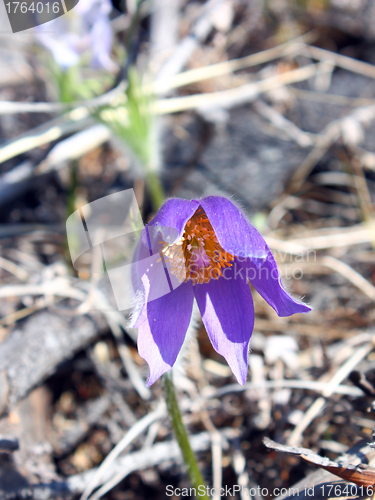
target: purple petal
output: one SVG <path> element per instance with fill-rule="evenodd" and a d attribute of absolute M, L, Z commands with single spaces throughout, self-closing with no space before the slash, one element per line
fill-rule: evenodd
<path fill-rule="evenodd" d="M 75 12 L 88 22 L 90 24 L 94 24 L 97 17 L 101 15 L 105 15 L 109 16 L 112 10 L 112 5 L 110 0 L 79 0 L 79 2 L 75 8 Z"/>
<path fill-rule="evenodd" d="M 79 63 L 79 57 L 78 50 L 67 40 L 62 35 L 59 39 L 50 35 L 50 34 L 43 32 L 43 30 L 38 30 L 37 37 L 38 41 L 46 48 L 50 51 L 53 57 L 58 65 L 65 70 Z M 58 21 L 58 18 L 48 23 L 48 27 L 54 21 Z M 48 29 L 54 30 L 52 27 Z"/>
<path fill-rule="evenodd" d="M 175 276 L 169 272 L 169 266 L 167 261 L 167 272 L 164 274 L 163 264 L 159 265 L 155 261 L 152 269 L 148 269 L 151 262 L 150 256 L 156 255 L 160 261 L 159 253 L 163 246 L 162 241 L 172 243 L 180 237 L 188 220 L 192 217 L 199 206 L 198 202 L 181 199 L 170 199 L 165 202 L 154 217 L 141 232 L 139 241 L 135 249 L 132 260 L 134 265 L 132 269 L 132 283 L 134 291 L 137 296 L 133 318 L 136 320 L 146 301 L 151 301 L 169 292 L 171 288 L 175 289 L 181 286 Z M 147 273 L 150 283 L 150 288 L 147 300 L 145 297 L 145 290 L 142 277 Z"/>
<path fill-rule="evenodd" d="M 110 22 L 108 17 L 102 15 L 101 18 L 96 21 L 90 33 L 91 43 L 93 54 L 93 63 L 94 67 L 101 67 L 110 71 L 116 68 L 116 67 L 110 57 L 112 45 L 112 32 Z"/>
<path fill-rule="evenodd" d="M 191 282 L 184 283 L 173 291 L 151 302 L 147 301 L 149 290 L 149 282 L 147 278 L 143 280 L 146 291 L 146 301 L 142 312 L 135 326 L 138 327 L 138 351 L 141 357 L 145 359 L 149 366 L 150 371 L 146 386 L 148 387 L 153 384 L 162 374 L 171 369 L 182 346 L 188 326 L 190 321 L 194 296 Z"/>
<path fill-rule="evenodd" d="M 161 233 L 163 227 L 174 228 L 177 232 L 179 237 L 181 236 L 188 220 L 192 217 L 199 206 L 199 202 L 194 200 L 176 199 L 169 199 L 164 203 L 155 216 L 147 226 L 161 226 Z"/>
<path fill-rule="evenodd" d="M 219 280 L 212 279 L 208 284 L 199 284 L 194 287 L 194 292 L 208 335 L 215 350 L 224 357 L 240 384 L 244 384 L 247 378 L 248 366 L 248 347 L 254 324 L 254 309 L 251 291 L 246 279 L 236 273 L 236 260 L 231 268 L 226 268 Z"/>
<path fill-rule="evenodd" d="M 143 277 L 147 276 L 150 285 L 147 299 L 149 302 L 169 293 L 173 290 L 181 286 L 182 282 L 171 271 L 171 262 L 167 259 L 162 259 L 160 252 L 163 248 L 163 240 L 172 242 L 176 240 L 178 236 L 177 231 L 173 228 L 162 226 L 154 226 L 147 225 L 141 232 L 140 238 L 133 255 L 132 260 L 132 268 L 131 275 L 133 291 L 136 298 L 135 307 L 138 312 L 141 305 L 143 307 L 145 300 L 145 288 L 143 282 Z"/>
<path fill-rule="evenodd" d="M 225 251 L 235 256 L 250 257 L 254 259 L 263 258 L 267 255 L 268 248 L 263 237 L 260 234 L 245 218 L 239 209 L 230 201 L 224 197 L 213 196 L 202 199 L 199 203 L 206 213 L 214 230 L 220 244 Z"/>
<path fill-rule="evenodd" d="M 295 299 L 289 295 L 282 285 L 281 280 L 275 259 L 271 251 L 268 248 L 268 254 L 266 259 L 256 265 L 249 259 L 240 263 L 243 269 L 245 276 L 249 279 L 256 290 L 268 303 L 276 312 L 281 317 L 289 316 L 296 313 L 305 313 L 311 311 L 310 307 Z"/>

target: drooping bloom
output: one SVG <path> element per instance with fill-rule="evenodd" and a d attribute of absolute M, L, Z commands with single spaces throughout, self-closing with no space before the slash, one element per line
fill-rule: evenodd
<path fill-rule="evenodd" d="M 143 231 L 141 242 L 142 251 L 138 252 L 139 279 L 143 282 L 144 295 L 135 319 L 135 325 L 138 329 L 138 348 L 140 356 L 146 360 L 150 370 L 147 386 L 153 384 L 162 374 L 171 369 L 182 346 L 191 316 L 194 296 L 197 302 L 208 335 L 215 350 L 224 357 L 240 384 L 245 384 L 248 370 L 248 347 L 254 324 L 254 308 L 249 282 L 277 313 L 282 316 L 309 312 L 311 308 L 290 296 L 282 285 L 275 259 L 260 233 L 247 221 L 239 209 L 227 198 L 212 196 L 199 200 L 171 199 L 165 202 L 154 218 Z M 163 263 L 170 288 L 167 293 L 160 292 L 162 273 L 149 265 L 142 265 L 142 258 L 146 257 L 149 249 L 149 255 L 158 252 Z"/>
<path fill-rule="evenodd" d="M 112 8 L 110 0 L 80 0 L 76 7 L 63 16 L 59 17 L 37 27 L 36 36 L 39 42 L 50 51 L 57 64 L 64 70 L 79 63 L 81 58 L 86 55 L 89 60 L 89 64 L 93 67 L 114 71 L 116 67 L 110 57 L 113 37 L 109 18 Z"/>

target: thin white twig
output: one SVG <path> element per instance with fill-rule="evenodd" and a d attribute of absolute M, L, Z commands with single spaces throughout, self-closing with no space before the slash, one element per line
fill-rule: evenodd
<path fill-rule="evenodd" d="M 314 144 L 311 135 L 297 127 L 294 123 L 286 118 L 272 107 L 268 105 L 261 101 L 257 101 L 252 105 L 258 113 L 266 119 L 273 125 L 285 133 L 302 148 L 310 147 Z"/>
<path fill-rule="evenodd" d="M 326 398 L 330 397 L 335 391 L 338 386 L 357 365 L 361 361 L 372 351 L 375 343 L 371 342 L 366 345 L 356 350 L 352 356 L 343 364 L 327 384 L 325 388 L 322 392 L 323 395 L 314 401 L 302 418 L 289 437 L 287 444 L 291 446 L 296 446 L 299 442 L 304 431 L 316 417 L 322 409 L 326 402 Z"/>
<path fill-rule="evenodd" d="M 2 257 L 0 257 L 0 268 L 12 274 L 17 277 L 20 281 L 25 281 L 27 280 L 29 276 L 28 272 L 23 269 L 14 263 Z"/>
<path fill-rule="evenodd" d="M 70 134 L 88 125 L 92 120 L 89 115 L 88 109 L 84 107 L 80 107 L 71 111 L 59 119 L 54 120 L 6 144 L 0 148 L 0 163 L 1 163 L 18 155 L 30 150 L 59 139 L 64 135 Z"/>
<path fill-rule="evenodd" d="M 94 476 L 90 481 L 83 492 L 80 500 L 86 500 L 90 496 L 94 489 L 102 483 L 102 478 L 104 478 L 111 467 L 120 454 L 125 450 L 127 446 L 155 421 L 165 416 L 166 412 L 165 404 L 163 402 L 158 405 L 157 409 L 142 418 L 128 430 L 126 434 L 108 455 L 96 471 Z"/>
<path fill-rule="evenodd" d="M 331 256 L 326 256 L 321 259 L 317 261 L 339 273 L 351 282 L 355 286 L 360 290 L 372 300 L 375 301 L 375 287 L 367 280 L 351 267 L 345 263 Z"/>
<path fill-rule="evenodd" d="M 303 43 L 308 43 L 313 41 L 317 37 L 313 31 L 307 34 L 280 45 L 245 57 L 192 69 L 187 71 L 182 72 L 168 78 L 157 80 L 144 90 L 158 94 L 186 85 L 212 78 L 216 78 L 236 71 L 265 63 L 278 58 L 298 54 L 304 47 Z"/>
<path fill-rule="evenodd" d="M 86 299 L 86 293 L 73 287 L 68 282 L 68 281 L 62 278 L 59 278 L 52 281 L 45 282 L 41 284 L 9 285 L 5 285 L 0 288 L 0 298 L 12 296 L 33 295 L 47 295 L 65 297 L 83 301 Z"/>
<path fill-rule="evenodd" d="M 252 102 L 257 98 L 259 94 L 293 83 L 306 80 L 315 75 L 318 69 L 317 65 L 312 64 L 283 73 L 266 78 L 257 82 L 253 82 L 231 89 L 220 91 L 166 99 L 162 99 L 152 103 L 151 108 L 154 113 L 165 114 L 180 112 L 185 110 L 206 107 L 218 106 L 228 108 L 248 102 Z"/>
<path fill-rule="evenodd" d="M 293 255 L 300 255 L 312 250 L 319 250 L 342 247 L 355 245 L 365 243 L 371 243 L 374 239 L 374 221 L 346 228 L 330 228 L 330 234 L 323 234 L 327 232 L 325 229 L 316 231 L 314 236 L 305 237 L 287 240 L 282 240 L 269 236 L 265 236 L 265 240 L 271 249 L 281 251 Z"/>
<path fill-rule="evenodd" d="M 345 129 L 344 125 L 350 121 L 356 123 L 358 127 L 363 125 L 370 124 L 375 118 L 375 105 L 371 105 L 358 108 L 342 118 L 334 120 L 325 127 L 317 141 L 315 146 L 298 168 L 292 177 L 288 187 L 288 192 L 291 193 L 298 192 L 307 176 L 326 152 L 340 137 Z M 375 74 L 375 66 L 374 69 Z"/>
<path fill-rule="evenodd" d="M 126 344 L 124 343 L 121 330 L 117 322 L 112 318 L 110 314 L 105 314 L 108 323 L 116 342 L 118 351 L 123 364 L 126 371 L 135 389 L 142 398 L 146 400 L 149 400 L 151 396 L 151 391 L 145 386 L 144 381 L 141 377 L 135 365 L 131 356 L 130 351 Z"/>
<path fill-rule="evenodd" d="M 318 392 L 326 391 L 328 383 L 325 382 L 313 381 L 283 379 L 282 381 L 266 380 L 261 383 L 255 383 L 249 382 L 242 386 L 235 384 L 228 385 L 218 390 L 213 390 L 210 388 L 203 393 L 204 397 L 209 399 L 223 396 L 223 395 L 234 392 L 241 392 L 253 389 L 259 389 L 266 388 L 273 389 L 288 388 L 310 390 Z M 356 387 L 342 385 L 338 385 L 333 389 L 332 393 L 347 395 L 357 397 L 363 395 L 362 391 Z"/>
<path fill-rule="evenodd" d="M 328 60 L 333 61 L 335 65 L 352 72 L 375 79 L 375 66 L 365 62 L 361 61 L 330 51 L 313 46 L 306 46 L 303 52 L 308 55 L 315 59 L 322 61 L 326 61 Z"/>
<path fill-rule="evenodd" d="M 106 474 L 101 478 L 101 484 L 106 483 L 103 489 L 103 494 L 110 489 L 109 483 L 115 475 L 122 476 L 120 480 L 124 478 L 132 472 L 139 469 L 144 469 L 152 467 L 166 460 L 173 460 L 179 463 L 182 461 L 181 452 L 175 439 L 169 441 L 158 443 L 147 449 L 133 452 L 118 458 L 112 465 L 111 470 L 107 470 Z M 97 473 L 97 470 L 91 470 L 72 476 L 67 479 L 67 483 L 69 488 L 72 493 L 77 493 L 81 492 Z M 207 450 L 210 443 L 210 434 L 207 432 L 203 432 L 196 435 L 191 436 L 191 447 L 196 452 Z M 239 436 L 238 429 L 227 428 L 220 431 L 224 439 L 233 439 Z"/>

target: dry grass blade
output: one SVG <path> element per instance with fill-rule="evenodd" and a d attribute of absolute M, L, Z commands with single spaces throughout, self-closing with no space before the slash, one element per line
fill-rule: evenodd
<path fill-rule="evenodd" d="M 354 185 L 358 200 L 358 202 L 362 215 L 362 220 L 366 221 L 370 221 L 375 219 L 371 196 L 365 175 L 361 164 L 359 160 L 355 158 L 353 158 L 350 163 L 353 170 L 353 175 L 351 175 L 352 181 Z M 375 231 L 374 233 L 373 246 L 375 245 Z"/>
<path fill-rule="evenodd" d="M 95 474 L 86 487 L 81 496 L 81 500 L 87 500 L 96 487 L 100 485 L 103 477 L 107 474 L 109 470 L 118 457 L 133 440 L 135 439 L 156 420 L 162 418 L 166 413 L 165 403 L 159 403 L 157 409 L 149 413 L 132 426 L 121 440 L 108 455 L 96 471 Z"/>
<path fill-rule="evenodd" d="M 34 174 L 42 174 L 60 166 L 65 163 L 79 158 L 85 154 L 102 145 L 111 138 L 111 132 L 105 125 L 97 124 L 75 134 L 68 138 L 61 141 L 53 147 L 46 157 L 34 170 Z"/>
<path fill-rule="evenodd" d="M 341 132 L 338 121 L 334 121 L 333 123 L 329 124 L 318 139 L 314 148 L 313 149 L 295 172 L 289 184 L 287 191 L 290 193 L 295 193 L 300 189 L 305 179 L 319 161 L 331 146 L 340 136 Z"/>
<path fill-rule="evenodd" d="M 290 91 L 294 94 L 296 98 L 300 99 L 304 99 L 308 101 L 323 103 L 335 104 L 343 106 L 360 107 L 367 106 L 375 104 L 374 99 L 350 97 L 326 93 L 318 92 L 310 90 L 304 90 L 295 88 L 291 88 Z"/>
<path fill-rule="evenodd" d="M 66 114 L 63 118 L 55 120 L 51 123 L 45 125 L 5 145 L 0 148 L 0 163 L 33 149 L 48 143 L 59 139 L 63 136 L 84 128 L 92 122 L 87 109 L 83 107 L 74 110 Z"/>
<path fill-rule="evenodd" d="M 51 149 L 46 158 L 38 165 L 34 169 L 30 162 L 21 164 L 2 176 L 1 180 L 0 195 L 4 193 L 5 197 L 12 185 L 25 181 L 34 177 L 34 176 L 44 174 L 54 169 L 57 169 L 70 161 L 80 158 L 85 154 L 100 146 L 110 139 L 111 135 L 110 131 L 106 126 L 99 124 L 77 133 L 68 138 L 61 141 Z M 34 142 L 29 144 L 34 147 Z"/>
<path fill-rule="evenodd" d="M 374 239 L 374 221 L 370 223 L 361 224 L 347 228 L 334 228 L 330 229 L 330 234 L 328 234 L 326 229 L 316 231 L 313 236 L 287 240 L 280 240 L 270 236 L 264 237 L 271 249 L 280 251 L 294 255 L 300 255 L 309 251 L 343 247 L 366 243 L 371 243 Z"/>
<path fill-rule="evenodd" d="M 107 471 L 103 479 L 101 484 L 106 483 L 101 490 L 103 494 L 110 489 L 109 483 L 114 475 L 122 479 L 129 475 L 132 472 L 136 470 L 144 470 L 159 464 L 164 461 L 174 460 L 180 463 L 181 459 L 181 452 L 175 440 L 158 443 L 149 448 L 143 449 L 118 458 L 113 464 L 112 469 Z M 70 477 L 67 481 L 69 489 L 73 493 L 77 493 L 81 492 L 97 473 L 97 470 L 89 470 L 89 471 Z M 210 444 L 210 434 L 207 432 L 203 432 L 196 435 L 191 436 L 191 443 L 192 449 L 196 452 L 207 450 Z M 224 439 L 233 439 L 238 437 L 238 429 L 225 428 L 220 431 Z"/>
<path fill-rule="evenodd" d="M 148 400 L 151 398 L 151 391 L 145 386 L 144 381 L 140 375 L 134 363 L 129 349 L 124 342 L 121 330 L 117 322 L 112 318 L 110 314 L 106 314 L 106 318 L 108 323 L 115 338 L 117 346 L 118 351 L 125 369 L 135 389 L 138 393 L 143 399 Z"/>
<path fill-rule="evenodd" d="M 68 110 L 72 107 L 63 103 L 34 102 L 32 103 L 16 102 L 6 101 L 0 101 L 0 115 L 10 114 L 25 113 L 48 113 L 63 112 Z"/>
<path fill-rule="evenodd" d="M 126 468 L 122 468 L 115 476 L 101 487 L 95 494 L 91 496 L 91 500 L 98 500 L 111 489 L 115 486 L 128 475 L 130 471 Z M 209 433 L 202 433 L 198 436 L 190 436 L 190 443 L 192 448 L 195 452 L 203 450 L 207 448 L 209 443 L 208 439 Z M 168 443 L 167 453 L 167 457 L 169 460 L 173 457 L 178 458 L 180 454 L 180 450 L 175 447 Z M 223 436 L 228 438 L 236 436 L 236 430 L 228 429 L 227 432 L 222 432 Z M 153 454 L 153 450 L 157 447 L 163 447 L 164 443 L 160 443 L 149 449 L 144 450 L 149 454 Z M 222 439 L 221 434 L 220 436 L 220 442 Z M 142 464 L 144 469 L 146 467 Z M 177 452 L 176 454 L 175 449 Z"/>
<path fill-rule="evenodd" d="M 317 261 L 341 274 L 343 276 L 372 300 L 375 301 L 375 287 L 367 280 L 363 277 L 351 267 L 338 259 L 330 256 L 324 256 L 321 260 Z"/>
<path fill-rule="evenodd" d="M 303 52 L 308 55 L 315 59 L 323 61 L 329 60 L 333 61 L 336 65 L 342 68 L 355 73 L 375 79 L 375 66 L 365 62 L 354 59 L 350 57 L 339 54 L 313 46 L 306 46 Z"/>
<path fill-rule="evenodd" d="M 360 124 L 370 124 L 375 118 L 375 105 L 364 107 L 356 109 L 344 117 L 333 121 L 324 129 L 316 143 L 315 147 L 308 155 L 296 171 L 288 185 L 287 191 L 290 193 L 294 193 L 299 191 L 304 181 L 308 175 L 330 147 L 342 135 L 345 128 L 345 124 L 349 122 L 355 123 L 358 128 Z"/>
<path fill-rule="evenodd" d="M 20 281 L 27 281 L 28 277 L 29 277 L 29 273 L 20 267 L 16 264 L 2 257 L 0 257 L 0 268 L 12 274 L 17 277 Z"/>
<path fill-rule="evenodd" d="M 146 86 L 146 91 L 153 92 L 157 94 L 163 92 L 208 79 L 215 78 L 243 69 L 262 64 L 273 60 L 279 58 L 298 54 L 304 47 L 303 43 L 310 43 L 317 37 L 313 31 L 307 34 L 275 47 L 241 58 L 211 65 L 182 72 L 169 78 L 159 79 L 149 86 Z"/>
<path fill-rule="evenodd" d="M 212 16 L 213 12 L 224 0 L 209 0 L 201 7 L 199 16 L 191 30 L 176 46 L 171 56 L 159 71 L 157 77 L 158 79 L 163 80 L 181 72 L 179 71 L 185 66 L 195 49 L 199 46 L 200 42 L 204 41 L 212 29 Z"/>
<path fill-rule="evenodd" d="M 253 106 L 258 113 L 266 119 L 273 125 L 285 133 L 301 147 L 305 148 L 313 145 L 313 141 L 311 135 L 298 128 L 294 123 L 287 119 L 280 113 L 273 108 L 260 101 L 256 101 Z"/>
<path fill-rule="evenodd" d="M 317 338 L 328 338 L 332 340 L 346 338 L 350 338 L 359 334 L 361 330 L 357 329 L 346 331 L 341 328 L 336 328 L 319 325 L 299 323 L 291 323 L 267 320 L 266 319 L 256 318 L 255 321 L 255 329 L 259 331 L 266 332 L 272 331 L 275 332 L 285 332 L 287 333 L 292 330 L 296 335 Z M 301 266 L 300 262 L 297 266 Z"/>
<path fill-rule="evenodd" d="M 82 108 L 93 109 L 110 103 L 123 94 L 126 89 L 127 82 L 121 82 L 118 86 L 103 94 L 92 99 L 81 101 L 76 101 L 69 103 L 32 102 L 28 103 L 24 102 L 0 101 L 0 115 L 5 114 L 30 113 L 50 113 L 70 111 L 74 114 L 77 110 Z"/>
<path fill-rule="evenodd" d="M 320 393 L 325 391 L 329 384 L 325 382 L 302 380 L 296 380 L 284 379 L 280 381 L 266 380 L 261 383 L 248 382 L 243 386 L 236 384 L 227 385 L 222 388 L 215 390 L 211 388 L 207 389 L 204 393 L 204 397 L 211 398 L 219 397 L 232 392 L 240 392 L 257 389 L 275 389 L 288 388 L 310 390 Z M 363 395 L 362 391 L 356 387 L 342 385 L 338 385 L 333 389 L 333 393 L 357 397 Z"/>
<path fill-rule="evenodd" d="M 34 285 L 30 284 L 20 285 L 6 285 L 0 288 L 0 298 L 12 296 L 35 295 L 44 295 L 57 296 L 75 299 L 83 302 L 86 298 L 86 294 L 82 291 L 71 286 L 67 280 L 59 278 L 52 281 Z"/>
<path fill-rule="evenodd" d="M 201 414 L 202 421 L 206 428 L 210 432 L 211 438 L 212 465 L 213 475 L 213 487 L 215 491 L 213 498 L 215 500 L 220 500 L 220 494 L 219 494 L 222 484 L 222 438 L 220 432 L 216 428 L 211 419 L 206 409 L 202 407 Z"/>
<path fill-rule="evenodd" d="M 251 500 L 249 489 L 249 475 L 246 470 L 246 460 L 241 450 L 238 446 L 234 451 L 233 456 L 233 467 L 235 472 L 237 476 L 237 484 L 241 487 L 240 494 L 241 500 Z M 258 500 L 262 500 L 261 496 Z"/>
<path fill-rule="evenodd" d="M 257 82 L 247 84 L 234 88 L 222 91 L 165 99 L 154 102 L 152 108 L 154 113 L 164 114 L 175 113 L 190 109 L 194 109 L 202 107 L 208 107 L 217 106 L 227 108 L 248 102 L 252 102 L 260 94 L 282 86 L 297 82 L 304 81 L 316 75 L 318 67 L 313 64 L 296 69 L 281 73 Z"/>
<path fill-rule="evenodd" d="M 11 313 L 4 317 L 0 319 L 0 326 L 10 325 L 18 321 L 27 317 L 35 312 L 45 308 L 52 304 L 50 299 L 47 300 L 43 299 L 38 301 L 35 305 L 21 309 L 12 313 Z"/>
<path fill-rule="evenodd" d="M 361 361 L 373 350 L 374 344 L 375 343 L 371 342 L 366 345 L 356 350 L 352 356 L 342 365 L 329 382 L 323 392 L 323 396 L 319 397 L 309 408 L 293 431 L 288 439 L 287 444 L 293 446 L 297 445 L 300 442 L 302 434 L 305 430 L 316 417 L 322 409 L 326 402 L 326 398 L 332 395 L 336 388 L 358 364 Z"/>

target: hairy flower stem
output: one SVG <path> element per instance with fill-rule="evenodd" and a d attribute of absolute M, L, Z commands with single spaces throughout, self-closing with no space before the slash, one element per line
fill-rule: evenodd
<path fill-rule="evenodd" d="M 164 380 L 163 389 L 168 411 L 170 416 L 174 432 L 183 457 L 192 486 L 199 492 L 206 491 L 206 487 L 194 453 L 190 445 L 190 444 L 187 432 L 183 423 L 176 396 L 171 370 L 163 375 Z M 200 496 L 198 497 L 207 500 L 208 500 L 208 495 Z"/>

